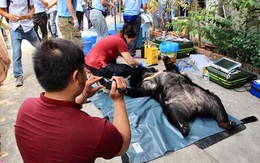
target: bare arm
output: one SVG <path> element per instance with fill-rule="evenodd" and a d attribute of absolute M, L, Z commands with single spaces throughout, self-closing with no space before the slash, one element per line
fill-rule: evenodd
<path fill-rule="evenodd" d="M 66 0 L 66 5 L 69 11 L 72 16 L 73 20 L 77 20 L 76 13 L 74 9 L 72 4 L 72 0 Z"/>
<path fill-rule="evenodd" d="M 122 52 L 121 54 L 124 59 L 126 62 L 128 64 L 134 67 L 137 66 L 139 66 L 140 63 L 133 59 L 130 54 L 129 52 Z"/>
<path fill-rule="evenodd" d="M 6 8 L 0 8 L 0 15 L 4 16 L 4 17 L 9 19 L 14 22 L 16 22 L 20 20 L 22 18 L 19 16 L 14 14 L 10 14 L 6 12 Z"/>
<path fill-rule="evenodd" d="M 124 155 L 127 150 L 128 150 L 131 138 L 131 132 L 128 118 L 125 104 L 124 99 L 124 95 L 120 94 L 119 91 L 116 90 L 116 88 L 126 88 L 126 82 L 124 78 L 120 77 L 114 77 L 112 78 L 116 80 L 116 82 L 113 81 L 110 93 L 110 95 L 114 102 L 114 118 L 113 123 L 114 125 L 118 130 L 121 134 L 123 139 L 123 144 L 120 151 L 117 155 L 118 156 Z"/>
<path fill-rule="evenodd" d="M 31 6 L 30 7 L 29 12 L 26 14 L 24 19 L 28 19 L 31 20 L 33 15 L 34 15 L 35 11 L 35 9 L 33 5 Z M 23 19 L 23 18 L 22 17 L 22 19 Z"/>
<path fill-rule="evenodd" d="M 143 7 L 144 13 L 147 13 L 147 4 L 143 4 Z"/>
<path fill-rule="evenodd" d="M 51 1 L 53 2 L 49 4 L 47 8 L 48 9 L 49 9 L 58 3 L 58 0 L 54 0 L 56 1 Z"/>
<path fill-rule="evenodd" d="M 47 8 L 49 4 L 47 1 L 43 0 L 38 0 Z"/>
<path fill-rule="evenodd" d="M 113 5 L 111 4 L 106 0 L 101 0 L 102 5 L 105 6 L 113 8 Z"/>

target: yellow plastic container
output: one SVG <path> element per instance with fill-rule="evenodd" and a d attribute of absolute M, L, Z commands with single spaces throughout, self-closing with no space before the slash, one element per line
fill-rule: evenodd
<path fill-rule="evenodd" d="M 146 60 L 147 64 L 157 64 L 158 62 L 158 55 L 159 51 L 157 47 L 149 47 L 151 48 L 147 48 L 146 58 L 147 56 Z"/>
<path fill-rule="evenodd" d="M 146 41 L 144 44 L 144 58 L 147 58 L 147 47 L 148 49 L 147 45 L 148 46 Z"/>

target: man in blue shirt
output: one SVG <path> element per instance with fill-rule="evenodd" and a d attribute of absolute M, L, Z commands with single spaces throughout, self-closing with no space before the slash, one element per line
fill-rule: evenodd
<path fill-rule="evenodd" d="M 76 14 L 77 0 L 59 0 L 58 3 L 58 25 L 61 33 L 63 37 L 72 41 L 79 45 L 83 48 L 83 42 L 82 44 L 81 34 L 79 30 L 79 23 Z"/>
<path fill-rule="evenodd" d="M 77 5 L 76 14 L 79 24 L 79 30 L 82 31 L 83 31 L 84 25 L 83 18 L 84 14 L 83 9 L 83 1 L 81 0 L 77 0 Z"/>
<path fill-rule="evenodd" d="M 95 28 L 98 35 L 97 40 L 97 42 L 101 39 L 107 36 L 108 36 L 108 29 L 105 17 L 106 15 L 105 16 L 106 10 L 105 12 L 104 6 L 107 6 L 113 8 L 113 5 L 108 2 L 105 0 L 92 0 L 92 8 L 90 12 L 90 20 L 93 26 L 93 28 Z"/>
<path fill-rule="evenodd" d="M 28 41 L 35 47 L 40 43 L 36 33 L 33 27 L 34 27 L 33 20 L 32 22 L 32 17 L 35 11 L 33 4 L 33 0 L 29 0 L 30 4 L 28 4 L 28 0 L 20 0 L 12 1 L 10 4 L 8 14 L 6 11 L 7 5 L 7 1 L 3 0 L 1 0 L 0 3 L 0 15 L 1 15 L 9 19 L 9 23 L 10 31 L 12 46 L 12 56 L 13 74 L 16 79 L 16 87 L 22 86 L 23 84 L 23 75 L 22 58 L 22 53 L 21 48 L 22 40 L 25 39 Z"/>
<path fill-rule="evenodd" d="M 138 37 L 140 29 L 141 23 L 141 16 L 140 18 L 141 10 L 141 5 L 145 13 L 147 9 L 147 0 L 123 0 L 124 12 L 123 16 L 125 24 L 126 23 L 128 23 L 133 25 L 135 29 L 137 35 Z M 131 56 L 135 56 L 136 52 L 136 50 L 137 36 L 132 42 L 132 43 L 128 45 L 129 53 L 130 51 Z"/>

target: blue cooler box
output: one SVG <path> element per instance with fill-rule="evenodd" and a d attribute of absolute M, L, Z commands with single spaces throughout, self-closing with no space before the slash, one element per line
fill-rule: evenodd
<path fill-rule="evenodd" d="M 253 81 L 252 85 L 251 86 L 250 93 L 255 96 L 259 98 L 260 98 L 260 79 Z"/>
<path fill-rule="evenodd" d="M 89 52 L 95 44 L 96 42 L 97 37 L 97 33 L 93 31 L 83 31 L 82 34 L 82 40 L 84 48 L 84 57 L 86 57 Z"/>
<path fill-rule="evenodd" d="M 115 24 L 113 23 L 109 23 L 107 24 L 108 26 L 108 33 L 109 35 L 113 35 L 116 34 L 115 28 Z M 122 30 L 124 23 L 116 23 L 116 25 L 117 33 L 118 33 Z"/>

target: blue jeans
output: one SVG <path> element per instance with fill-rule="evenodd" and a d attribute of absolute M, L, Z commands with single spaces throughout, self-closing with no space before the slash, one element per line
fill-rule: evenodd
<path fill-rule="evenodd" d="M 90 20 L 93 26 L 93 27 L 96 31 L 98 35 L 97 39 L 96 43 L 97 42 L 101 39 L 107 36 L 108 36 L 108 29 L 105 17 L 102 14 L 102 12 L 95 9 L 91 9 L 93 10 L 90 10 Z"/>
<path fill-rule="evenodd" d="M 49 26 L 48 24 L 49 27 L 49 31 L 50 29 L 53 38 L 58 36 L 56 23 L 56 19 L 57 11 L 54 11 L 48 14 L 49 20 Z"/>
<path fill-rule="evenodd" d="M 10 28 L 10 33 L 11 37 L 12 47 L 13 53 L 12 54 L 13 74 L 15 78 L 20 77 L 18 76 L 23 76 L 22 59 L 22 53 L 21 48 L 22 40 L 25 39 L 28 41 L 35 47 L 40 43 L 39 39 L 33 27 L 29 32 L 24 32 L 22 27 L 20 25 L 15 31 Z"/>

